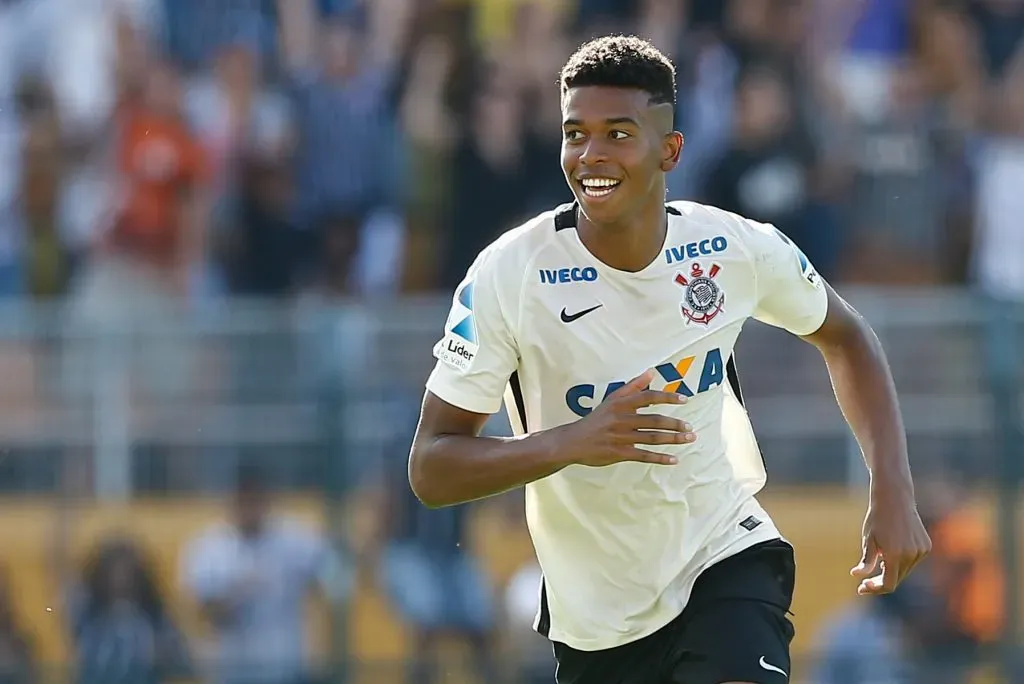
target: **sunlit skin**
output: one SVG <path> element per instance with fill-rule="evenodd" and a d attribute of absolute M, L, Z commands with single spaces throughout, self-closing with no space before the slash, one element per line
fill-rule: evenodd
<path fill-rule="evenodd" d="M 562 97 L 562 137 L 561 162 L 565 177 L 581 208 L 577 231 L 580 238 L 593 255 L 611 267 L 626 271 L 638 271 L 650 264 L 661 251 L 667 226 L 665 209 L 666 189 L 665 174 L 677 166 L 683 145 L 683 136 L 673 129 L 673 106 L 669 104 L 650 104 L 650 93 L 630 88 L 587 86 L 569 89 Z M 585 190 L 586 180 L 600 178 L 619 182 L 612 190 Z"/>

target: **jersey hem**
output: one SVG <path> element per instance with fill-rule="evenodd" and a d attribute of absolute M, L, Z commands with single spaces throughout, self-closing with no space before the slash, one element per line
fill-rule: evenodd
<path fill-rule="evenodd" d="M 742 542 L 730 547 L 707 563 L 694 577 L 692 582 L 685 589 L 681 607 L 653 622 L 651 626 L 620 638 L 577 640 L 570 635 L 561 632 L 551 625 L 546 636 L 550 641 L 564 644 L 578 651 L 591 652 L 601 651 L 625 646 L 655 634 L 681 615 L 689 604 L 693 587 L 700 576 L 708 569 L 756 545 L 777 540 L 792 544 L 773 526 L 760 534 L 752 534 L 743 537 Z M 540 632 L 537 628 L 538 619 L 534 619 L 534 630 Z"/>

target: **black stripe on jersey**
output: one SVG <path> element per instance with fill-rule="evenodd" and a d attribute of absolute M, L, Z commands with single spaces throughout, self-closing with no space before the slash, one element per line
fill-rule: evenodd
<path fill-rule="evenodd" d="M 682 214 L 683 213 L 676 208 L 668 205 L 666 205 L 666 210 L 668 214 L 676 215 L 677 216 L 681 216 Z"/>
<path fill-rule="evenodd" d="M 515 404 L 517 416 L 523 433 L 528 433 L 524 397 L 518 372 L 514 372 L 509 379 L 509 385 L 512 392 L 513 398 Z"/>
<path fill-rule="evenodd" d="M 736 364 L 733 356 L 730 357 L 726 365 L 726 374 L 729 385 L 734 395 L 741 406 L 744 406 L 744 402 Z M 765 461 L 763 452 L 761 452 L 762 465 L 767 471 L 767 464 Z"/>
<path fill-rule="evenodd" d="M 522 433 L 528 433 L 524 399 L 520 379 L 517 371 L 510 376 L 509 383 L 512 394 L 518 420 L 519 420 Z M 539 614 L 536 628 L 539 634 L 547 638 L 550 630 L 550 616 L 546 591 L 546 585 L 542 577 L 540 591 Z"/>
<path fill-rule="evenodd" d="M 536 627 L 536 631 L 545 638 L 549 638 L 550 628 L 550 615 L 546 590 L 546 584 L 543 577 L 541 581 L 540 594 L 539 613 Z"/>
<path fill-rule="evenodd" d="M 576 202 L 560 205 L 555 211 L 554 222 L 556 232 L 563 230 L 577 227 L 577 214 L 578 206 Z"/>
<path fill-rule="evenodd" d="M 743 397 L 734 356 L 730 356 L 730 357 L 726 364 L 726 373 L 728 382 L 734 395 L 742 407 L 744 404 Z"/>

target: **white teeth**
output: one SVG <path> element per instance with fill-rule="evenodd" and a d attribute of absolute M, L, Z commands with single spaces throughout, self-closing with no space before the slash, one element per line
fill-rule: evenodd
<path fill-rule="evenodd" d="M 592 197 L 601 197 L 610 194 L 620 184 L 619 180 L 607 178 L 586 178 L 581 180 L 581 184 L 583 185 L 585 194 Z"/>
<path fill-rule="evenodd" d="M 581 181 L 582 185 L 589 188 L 604 188 L 613 187 L 619 184 L 620 181 L 614 179 L 604 178 L 586 178 Z"/>

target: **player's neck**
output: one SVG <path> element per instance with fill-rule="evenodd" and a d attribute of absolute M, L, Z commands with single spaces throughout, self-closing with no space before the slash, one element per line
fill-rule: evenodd
<path fill-rule="evenodd" d="M 591 254 L 606 265 L 622 271 L 633 272 L 641 271 L 649 265 L 660 255 L 664 245 L 667 228 L 667 215 L 664 203 L 660 201 L 656 203 L 651 203 L 627 222 L 611 224 L 593 223 L 580 212 L 577 229 L 580 239 Z"/>

